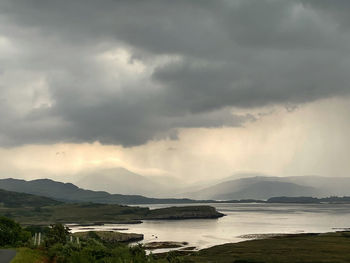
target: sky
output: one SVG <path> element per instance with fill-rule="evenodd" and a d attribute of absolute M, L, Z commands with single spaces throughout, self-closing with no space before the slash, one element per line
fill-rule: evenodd
<path fill-rule="evenodd" d="M 0 177 L 36 178 L 47 177 L 73 182 L 83 171 L 122 167 L 142 175 L 173 176 L 189 182 L 218 179 L 238 173 L 254 172 L 277 176 L 306 175 L 337 176 L 350 176 L 350 164 L 348 160 L 350 145 L 350 73 L 350 2 L 346 0 L 203 0 L 199 1 L 173 0 L 74 0 L 70 1 L 50 0 L 0 0 Z"/>

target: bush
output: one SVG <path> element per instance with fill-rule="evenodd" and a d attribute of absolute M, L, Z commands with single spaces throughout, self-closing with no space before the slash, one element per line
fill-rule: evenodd
<path fill-rule="evenodd" d="M 98 240 L 92 239 L 88 239 L 88 240 L 85 246 L 82 250 L 82 253 L 92 255 L 90 256 L 94 258 L 97 260 L 107 257 L 110 257 L 111 255 L 111 251 L 100 242 Z"/>
<path fill-rule="evenodd" d="M 91 255 L 85 251 L 75 251 L 77 252 L 73 252 L 70 257 L 69 260 L 70 263 L 87 263 L 96 262 L 96 259 Z"/>
<path fill-rule="evenodd" d="M 31 236 L 30 232 L 28 232 L 22 229 L 22 228 L 18 223 L 11 219 L 4 217 L 0 217 L 0 246 L 20 246 L 27 242 L 30 238 Z"/>
<path fill-rule="evenodd" d="M 103 242 L 95 232 L 90 232 L 87 239 L 81 240 L 80 244 L 69 242 L 69 229 L 60 224 L 55 224 L 50 227 L 47 232 L 44 239 L 47 255 L 50 261 L 58 263 L 85 263 L 89 262 L 104 263 L 128 263 L 130 262 L 135 263 L 154 262 L 152 256 L 147 256 L 145 250 L 140 246 L 136 246 L 130 247 L 121 243 L 114 244 L 116 243 Z M 35 232 L 39 229 L 34 228 L 29 229 Z"/>
<path fill-rule="evenodd" d="M 80 246 L 74 243 L 67 242 L 66 244 L 57 243 L 52 246 L 48 249 L 48 253 L 50 260 L 59 263 L 85 263 L 89 262 L 104 263 L 127 263 L 131 262 L 136 263 L 153 262 L 152 256 L 147 256 L 144 250 L 141 246 L 128 247 L 127 245 L 123 244 L 118 244 L 117 246 L 109 247 L 105 245 L 101 242 L 92 238 L 88 238 L 87 240 L 81 242 Z"/>
<path fill-rule="evenodd" d="M 50 247 L 57 243 L 62 244 L 66 244 L 69 234 L 69 228 L 61 224 L 54 224 L 53 226 L 52 224 L 46 235 L 45 241 L 45 245 L 46 247 Z"/>
<path fill-rule="evenodd" d="M 67 242 L 66 244 L 58 243 L 55 244 L 50 247 L 47 251 L 47 253 L 50 259 L 58 263 L 63 263 L 70 262 L 69 259 L 73 253 L 79 253 L 80 249 L 80 247 L 76 244 Z"/>
<path fill-rule="evenodd" d="M 181 263 L 185 261 L 180 257 L 178 257 L 175 251 L 171 251 L 167 253 L 166 260 L 170 263 Z"/>

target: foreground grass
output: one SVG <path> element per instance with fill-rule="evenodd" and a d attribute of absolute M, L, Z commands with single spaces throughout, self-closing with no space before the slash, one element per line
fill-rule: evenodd
<path fill-rule="evenodd" d="M 303 234 L 269 238 L 267 239 L 247 241 L 239 243 L 233 243 L 216 246 L 194 253 L 181 257 L 184 262 L 211 262 L 224 263 L 228 262 L 232 263 L 236 262 L 243 263 L 299 263 L 318 262 L 337 263 L 350 262 L 350 232 L 336 232 L 338 233 L 314 234 Z"/>
<path fill-rule="evenodd" d="M 39 250 L 36 250 L 28 248 L 19 248 L 18 250 L 17 248 L 17 253 L 13 260 L 12 259 L 11 263 L 39 263 L 46 262 L 46 258 L 43 252 Z"/>
<path fill-rule="evenodd" d="M 172 252 L 156 256 L 155 262 L 160 263 L 176 262 L 199 263 L 211 262 L 212 263 L 291 263 L 316 263 L 341 263 L 350 262 L 350 232 L 335 232 L 337 233 L 315 234 L 302 234 L 268 238 L 266 239 L 246 241 L 239 243 L 233 243 L 221 245 L 202 250 L 198 252 Z M 27 248 L 20 248 L 15 258 L 11 263 L 42 263 L 47 261 L 43 252 L 39 250 L 34 250 Z M 119 255 L 124 252 L 130 257 L 129 248 L 124 247 L 113 256 Z M 82 251 L 80 256 L 84 259 L 84 251 Z M 132 261 L 131 262 L 147 262 L 145 261 Z M 109 256 L 108 261 L 114 258 Z"/>

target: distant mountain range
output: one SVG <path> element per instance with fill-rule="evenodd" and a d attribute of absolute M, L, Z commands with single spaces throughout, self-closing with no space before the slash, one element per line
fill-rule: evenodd
<path fill-rule="evenodd" d="M 14 179 L 0 179 L 0 189 L 44 196 L 67 202 L 84 202 L 131 204 L 174 203 L 186 203 L 195 202 L 195 200 L 236 200 L 247 199 L 266 200 L 272 197 L 279 197 L 283 196 L 292 197 L 298 197 L 303 196 L 320 198 L 330 196 L 350 196 L 350 178 L 340 177 L 301 176 L 287 177 L 278 177 L 264 176 L 260 174 L 244 174 L 234 175 L 225 179 L 220 180 L 215 183 L 206 182 L 202 184 L 190 185 L 184 187 L 183 182 L 178 182 L 177 179 L 170 177 L 150 177 L 142 176 L 124 169 L 120 168 L 82 174 L 77 181 L 78 186 L 71 183 L 63 183 L 47 179 L 41 179 L 29 181 Z M 244 178 L 234 179 L 238 176 L 242 176 Z M 92 189 L 94 190 L 86 190 L 82 188 Z"/>
<path fill-rule="evenodd" d="M 112 169 L 107 169 L 96 171 L 92 171 L 81 174 L 79 180 L 74 183 L 82 188 L 102 191 L 106 191 L 112 194 L 119 194 L 128 195 L 132 194 L 145 195 L 154 194 L 151 196 L 157 196 L 160 191 L 160 185 L 156 182 L 138 174 L 132 172 L 123 168 L 116 168 Z"/>
<path fill-rule="evenodd" d="M 70 202 L 89 202 L 111 204 L 132 204 L 173 203 L 189 203 L 194 202 L 194 200 L 186 199 L 164 198 L 166 199 L 150 198 L 139 195 L 132 195 L 110 194 L 108 192 L 87 190 L 78 187 L 73 184 L 59 182 L 48 179 L 41 179 L 29 181 L 9 178 L 7 179 L 0 179 L 0 189 L 36 195 L 49 197 L 59 201 Z"/>
<path fill-rule="evenodd" d="M 121 168 L 115 168 L 83 172 L 77 175 L 79 179 L 73 182 L 81 188 L 100 191 L 105 191 L 112 194 L 135 195 L 151 196 L 160 198 L 169 197 L 169 193 L 178 192 L 183 186 L 181 181 L 169 176 L 143 176 L 120 167 Z"/>
<path fill-rule="evenodd" d="M 226 181 L 215 185 L 192 193 L 188 193 L 187 196 L 192 198 L 199 199 L 229 200 L 238 199 L 267 199 L 271 197 L 278 196 L 314 196 L 318 190 L 314 188 L 306 186 L 299 185 L 294 183 L 286 182 L 281 182 L 277 180 L 268 180 L 264 177 L 254 177 L 250 178 L 246 178 L 234 180 Z"/>
<path fill-rule="evenodd" d="M 269 176 L 259 173 L 247 173 L 235 174 L 229 177 L 217 180 L 206 181 L 190 184 L 185 184 L 185 182 L 169 176 L 144 176 L 134 173 L 123 168 L 115 168 L 105 170 L 93 171 L 79 175 L 79 180 L 75 181 L 76 185 L 83 188 L 108 192 L 112 194 L 135 195 L 139 195 L 160 198 L 186 198 L 202 200 L 203 199 L 225 200 L 240 199 L 262 199 L 266 200 L 271 197 L 282 196 L 303 196 L 324 197 L 334 195 L 341 196 L 350 195 L 350 178 L 344 177 L 297 176 L 287 177 L 275 177 Z"/>
<path fill-rule="evenodd" d="M 287 196 L 292 197 L 303 196 L 324 197 L 333 195 L 340 196 L 350 195 L 350 178 L 342 177 L 332 177 L 306 176 L 284 177 L 255 176 L 255 177 L 242 178 L 233 180 L 234 179 L 223 180 L 222 182 L 209 187 L 204 188 L 200 190 L 184 194 L 185 197 L 197 199 L 211 199 L 220 200 L 243 199 L 265 199 L 278 196 Z"/>

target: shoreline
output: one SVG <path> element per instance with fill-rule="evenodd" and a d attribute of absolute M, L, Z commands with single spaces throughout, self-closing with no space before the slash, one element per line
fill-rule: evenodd
<path fill-rule="evenodd" d="M 350 262 L 350 254 L 347 252 L 350 245 L 350 231 L 335 231 L 337 232 L 317 233 L 287 234 L 282 236 L 268 237 L 261 239 L 248 240 L 235 243 L 228 243 L 194 251 L 174 250 L 173 253 L 186 262 L 191 262 L 195 263 L 204 262 L 230 263 L 235 262 L 261 262 L 268 263 L 272 262 L 287 263 L 291 262 L 290 256 L 293 255 L 293 262 L 304 262 L 302 263 L 321 262 L 335 263 L 344 262 Z M 167 257 L 167 252 L 153 254 L 158 259 L 163 259 Z"/>

